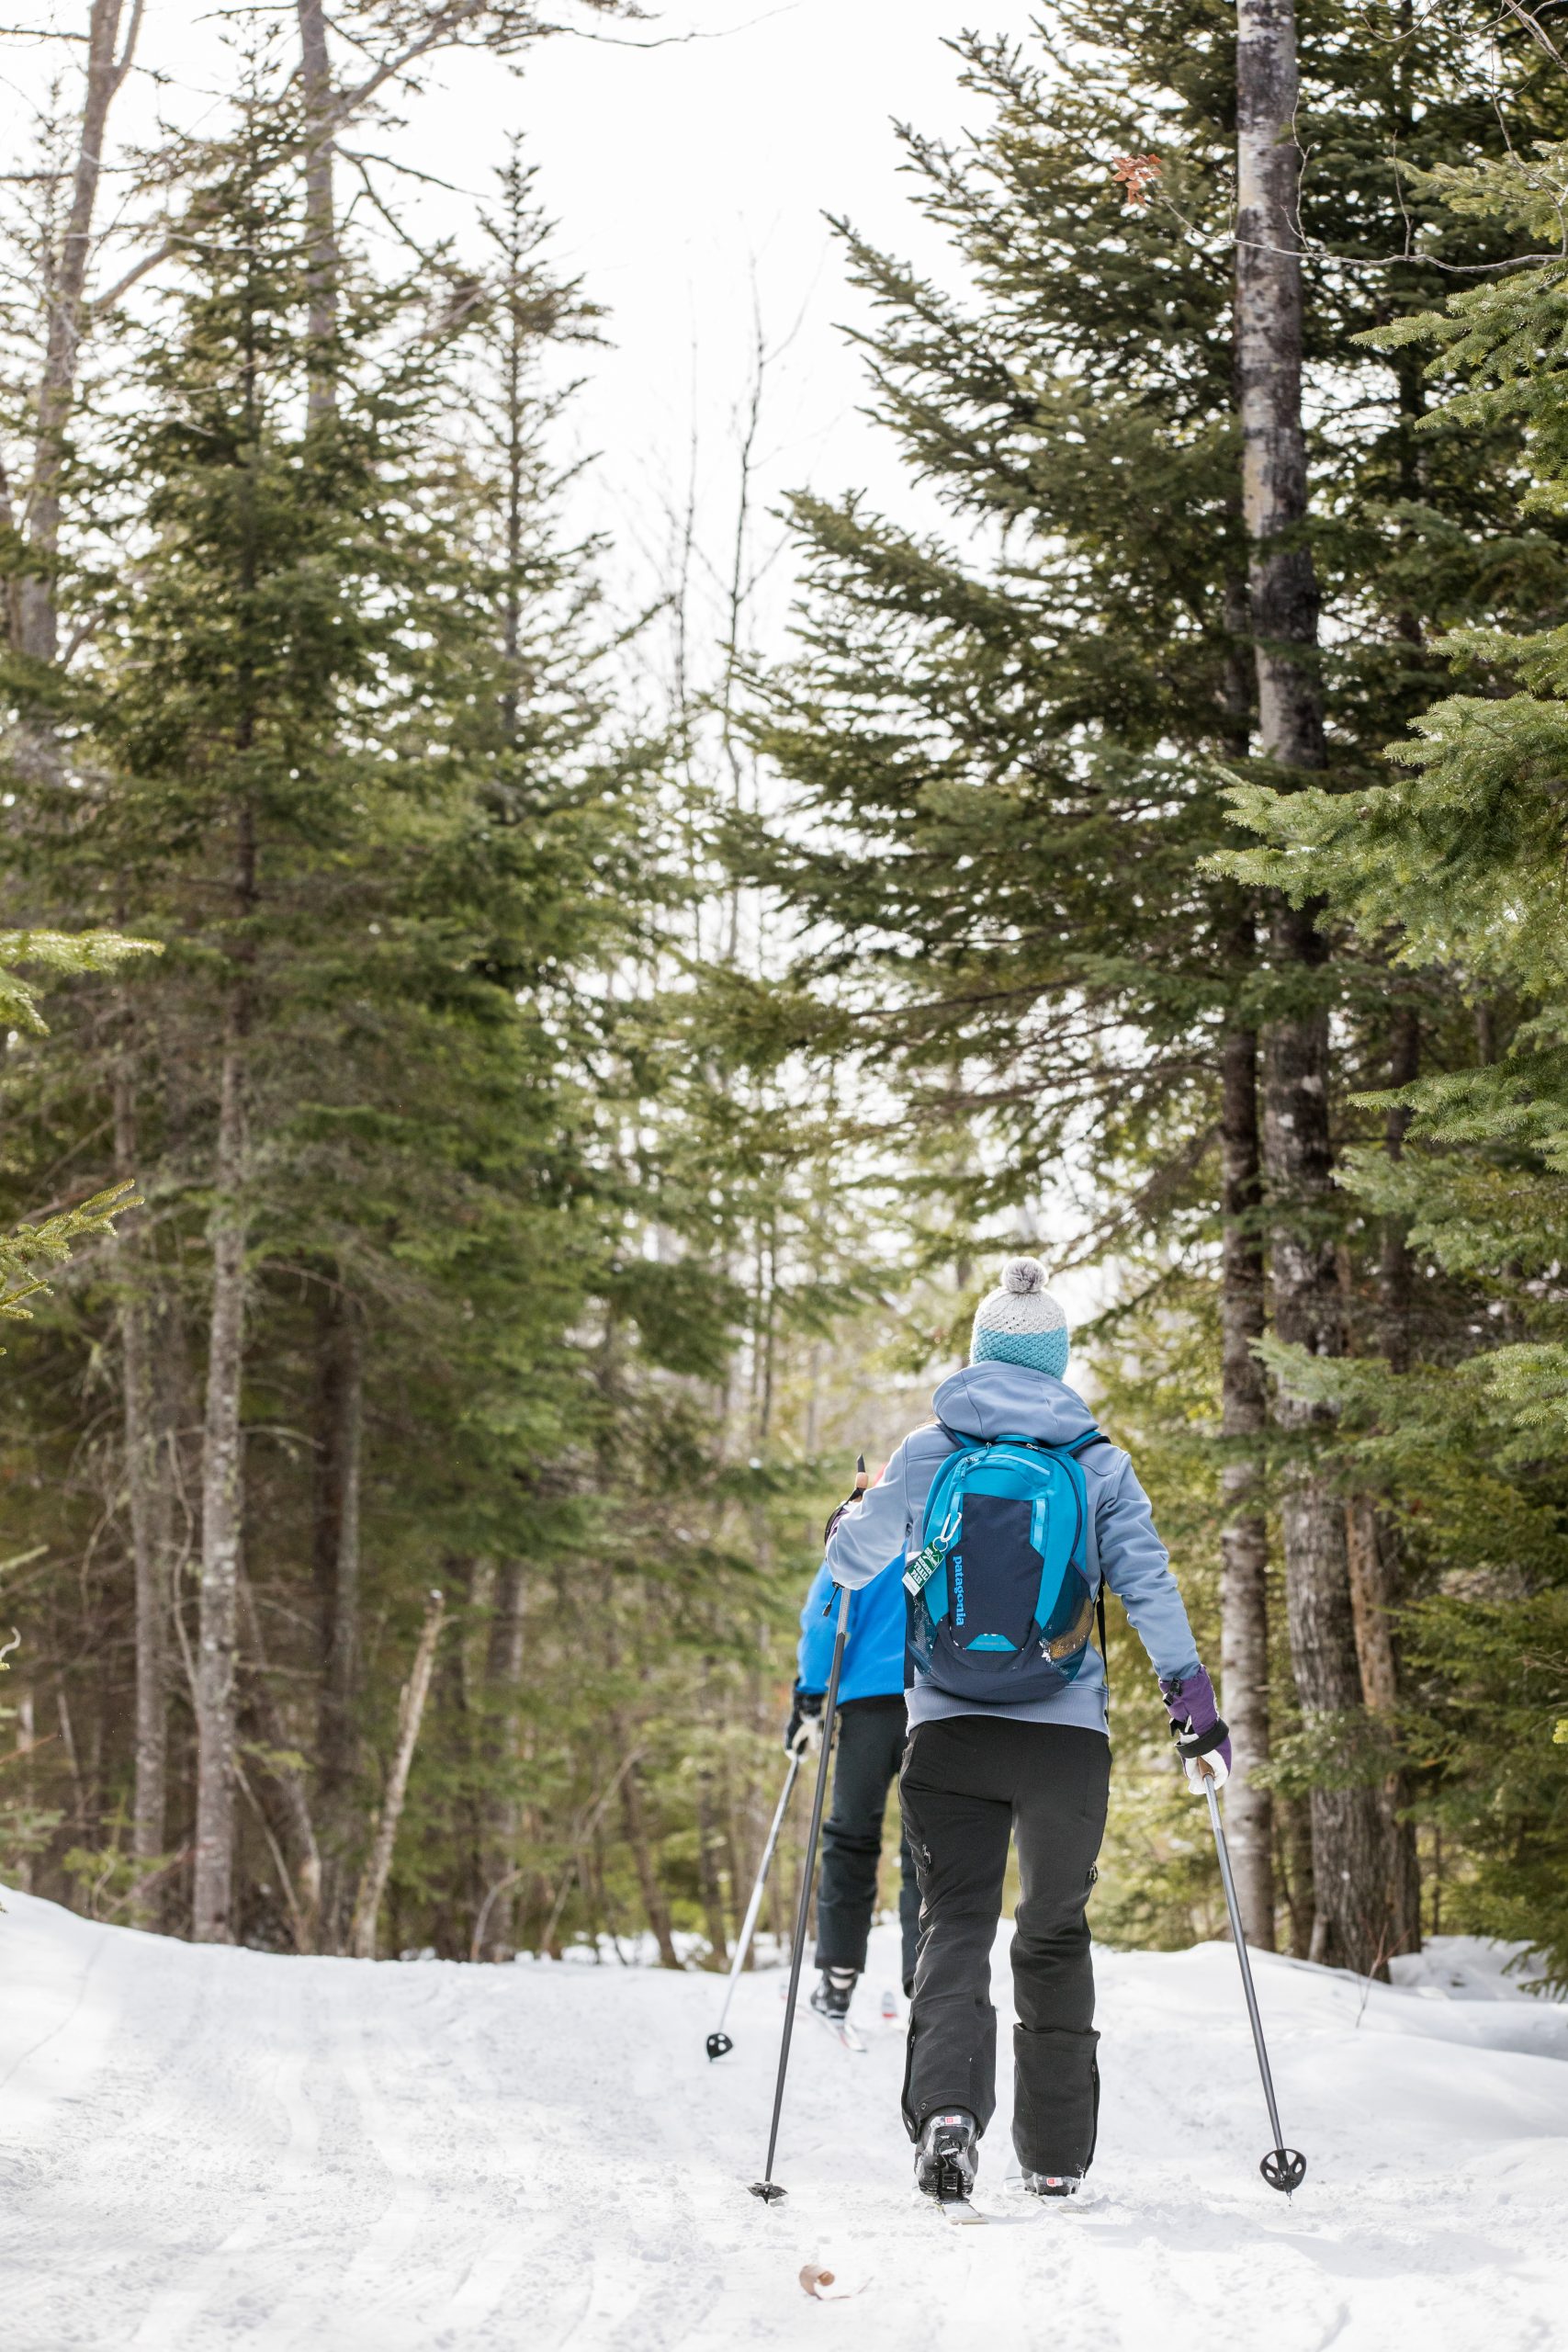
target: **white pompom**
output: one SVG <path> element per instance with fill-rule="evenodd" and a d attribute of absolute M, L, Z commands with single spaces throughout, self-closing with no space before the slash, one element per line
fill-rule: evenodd
<path fill-rule="evenodd" d="M 1039 1261 L 1032 1258 L 1019 1258 L 1010 1261 L 1003 1267 L 1000 1287 L 1010 1294 L 1022 1295 L 1043 1291 L 1045 1282 L 1045 1271 Z"/>

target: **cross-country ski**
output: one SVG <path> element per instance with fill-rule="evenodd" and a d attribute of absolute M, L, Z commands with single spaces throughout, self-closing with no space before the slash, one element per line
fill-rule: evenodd
<path fill-rule="evenodd" d="M 838 2017 L 826 2014 L 812 2002 L 807 2002 L 807 2011 L 839 2045 L 849 2052 L 865 2055 L 869 2046 L 857 2029 L 847 2017 Z"/>

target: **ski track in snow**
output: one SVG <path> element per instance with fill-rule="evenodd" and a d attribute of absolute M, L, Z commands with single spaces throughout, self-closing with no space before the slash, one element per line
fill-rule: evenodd
<path fill-rule="evenodd" d="M 728 2352 L 735 2345 L 911 2352 L 946 2338 L 993 2352 L 1143 2352 L 1210 2341 L 1235 2352 L 1547 2352 L 1568 2342 L 1568 2008 L 1519 1996 L 1485 1947 L 1445 1940 L 1398 1990 L 1263 1957 L 1258 1980 L 1287 2134 L 1309 2157 L 1307 2185 L 1287 2204 L 1256 2173 L 1269 2138 L 1232 1951 L 1099 1955 L 1104 2110 L 1091 2189 L 1073 2204 L 1020 2211 L 999 2192 L 1008 2155 L 1005 2103 L 984 2144 L 977 2202 L 1017 2226 L 956 2230 L 914 2198 L 897 2102 L 904 2051 L 874 2008 L 897 1965 L 894 1930 L 878 1928 L 858 2011 L 866 2055 L 797 2030 L 777 2168 L 791 2196 L 771 2210 L 745 2194 L 762 2162 L 782 2011 L 776 1971 L 742 1979 L 730 2016 L 735 2052 L 711 2066 L 702 2048 L 721 1995 L 715 1978 L 572 1963 L 488 1969 L 290 1959 L 188 1945 L 92 1924 L 29 1897 L 7 1894 L 0 1931 L 0 2323 L 7 2352 Z M 829 2266 L 853 2294 L 818 2303 L 796 2282 L 804 2261 Z M 1009 2014 L 1006 1927 L 997 1947 L 997 2005 Z"/>

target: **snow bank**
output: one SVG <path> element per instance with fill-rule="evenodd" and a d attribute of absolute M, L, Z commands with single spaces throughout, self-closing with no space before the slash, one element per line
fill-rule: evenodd
<path fill-rule="evenodd" d="M 902 2036 L 876 2018 L 894 1945 L 881 1929 L 857 2014 L 871 2048 L 856 2058 L 803 2021 L 777 2167 L 791 2198 L 770 2211 L 744 2193 L 761 2164 L 782 2002 L 776 1973 L 745 1979 L 731 2013 L 734 2054 L 710 2067 L 702 2048 L 717 2003 L 712 1978 L 584 1965 L 484 1969 L 294 1960 L 185 1945 L 84 1922 L 46 1904 L 10 1894 L 0 1928 L 0 2330 L 9 2352 L 462 2352 L 486 2346 L 536 2352 L 728 2352 L 733 2346 L 830 2346 L 847 2351 L 1145 2352 L 1210 2343 L 1225 2352 L 1524 2352 L 1568 2338 L 1568 2010 L 1525 1996 L 1484 1947 L 1445 1940 L 1393 1990 L 1271 1959 L 1258 1966 L 1286 2131 L 1312 2165 L 1307 2186 L 1289 2206 L 1257 2177 L 1268 2136 L 1230 1950 L 1099 1957 L 1105 2102 L 1092 2194 L 999 2227 L 959 2231 L 912 2199 L 897 2106 Z M 1004 2214 L 1005 2113 L 984 2145 L 979 2201 Z M 808 2262 L 834 2269 L 843 2301 L 808 2300 L 798 2276 Z M 998 2002 L 1006 2012 L 1006 1932 L 998 1946 Z"/>

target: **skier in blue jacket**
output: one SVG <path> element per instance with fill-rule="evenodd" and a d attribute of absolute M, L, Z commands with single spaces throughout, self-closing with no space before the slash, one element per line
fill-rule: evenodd
<path fill-rule="evenodd" d="M 1124 1452 L 1099 1435 L 1085 1402 L 1066 1382 L 1068 1325 L 1035 1260 L 1015 1259 L 975 1314 L 970 1364 L 936 1388 L 933 1419 L 903 1441 L 876 1485 L 837 1520 L 824 1562 L 835 1584 L 859 1591 L 882 1577 L 892 1555 L 908 1559 L 910 1579 L 931 1578 L 942 1621 L 937 1639 L 911 1655 L 908 1747 L 899 1781 L 906 1832 L 916 1859 L 922 1905 L 903 2102 L 920 2189 L 942 2201 L 966 2196 L 995 2098 L 996 2025 L 988 1978 L 1010 1840 L 1017 1838 L 1020 1888 L 1011 1955 L 1015 1998 L 1013 2139 L 1025 2190 L 1048 2197 L 1072 2193 L 1094 2154 L 1099 2090 L 1090 1940 L 1085 1913 L 1106 1816 L 1110 1766 L 1104 1667 L 1093 1645 L 1079 1646 L 1069 1674 L 1053 1668 L 1045 1634 L 974 1633 L 976 1618 L 1007 1615 L 1008 1587 L 1028 1605 L 1043 1606 L 1049 1517 L 1036 1543 L 1032 1507 L 994 1498 L 980 1482 L 933 1541 L 925 1511 L 935 1481 L 955 1453 L 1010 1450 L 1028 1474 L 1065 1479 L 1082 1501 L 1072 1531 L 1086 1598 L 1102 1585 L 1120 1599 L 1154 1666 L 1190 1787 L 1229 1773 L 1230 1745 L 1146 1497 Z"/>
<path fill-rule="evenodd" d="M 899 1772 L 906 1734 L 906 1601 L 902 1549 L 856 1594 L 840 1677 L 832 1806 L 824 1829 L 818 1904 L 817 1984 L 809 1998 L 812 2008 L 835 2024 L 845 2019 L 858 1976 L 863 1972 L 876 1894 L 888 1790 Z M 803 1752 L 817 1744 L 833 1645 L 832 1581 L 825 1560 L 808 1591 L 801 1614 L 796 1680 L 784 1742 L 787 1750 Z M 912 1990 L 920 1899 L 908 1841 L 900 1835 L 903 1989 Z"/>

